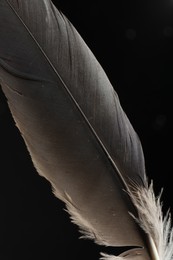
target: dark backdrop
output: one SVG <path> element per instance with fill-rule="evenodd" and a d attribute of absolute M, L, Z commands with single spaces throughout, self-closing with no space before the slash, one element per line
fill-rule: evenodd
<path fill-rule="evenodd" d="M 171 188 L 173 171 L 172 162 L 172 111 L 173 61 L 173 0 L 151 0 L 131 1 L 127 0 L 105 1 L 82 1 L 60 0 L 54 2 L 72 22 L 80 33 L 103 67 L 119 96 L 123 107 L 139 136 L 143 146 L 146 163 L 146 167 L 149 178 L 154 180 L 156 194 L 164 187 L 162 198 L 164 202 L 163 209 L 164 213 L 170 206 L 172 213 L 173 209 L 172 186 Z M 38 175 L 33 167 L 27 151 L 18 131 L 14 125 L 4 97 L 1 91 L 0 96 L 0 172 L 1 176 L 0 187 L 0 258 L 4 260 L 19 259 L 17 260 L 54 259 L 69 260 L 67 259 L 98 260 L 100 247 L 89 241 L 79 240 L 79 235 L 77 227 L 70 223 L 68 215 L 63 209 L 65 205 L 53 196 L 49 183 Z"/>

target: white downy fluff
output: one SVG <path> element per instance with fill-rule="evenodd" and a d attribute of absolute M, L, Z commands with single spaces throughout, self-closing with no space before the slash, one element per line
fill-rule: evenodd
<path fill-rule="evenodd" d="M 134 260 L 132 259 L 137 260 L 138 260 L 138 255 L 134 255 L 132 254 L 125 256 L 118 256 L 110 255 L 102 253 L 101 252 L 102 258 L 101 256 L 100 260 Z"/>
<path fill-rule="evenodd" d="M 101 253 L 102 257 L 101 256 L 100 260 L 121 260 L 125 258 L 123 257 L 116 256 L 110 255 L 106 255 L 108 254 Z"/>
<path fill-rule="evenodd" d="M 79 231 L 83 235 L 79 238 L 90 239 L 94 241 L 99 245 L 103 245 L 108 246 L 108 245 L 97 233 L 97 236 L 94 227 L 84 218 L 83 218 L 79 208 L 77 208 L 71 198 L 67 193 L 64 193 L 62 197 L 61 197 L 59 193 L 56 192 L 56 189 L 53 184 L 52 186 L 54 195 L 61 200 L 65 202 L 66 207 L 66 211 L 69 213 L 71 221 L 79 227 Z"/>
<path fill-rule="evenodd" d="M 132 186 L 133 191 L 130 195 L 131 198 L 138 211 L 138 219 L 133 216 L 140 226 L 145 232 L 147 234 L 151 237 L 155 244 L 160 260 L 173 260 L 173 229 L 171 226 L 171 217 L 169 211 L 164 218 L 162 210 L 162 204 L 160 200 L 161 194 L 157 197 L 154 195 L 153 185 L 152 181 L 150 185 L 145 185 L 145 187 L 141 187 L 134 184 Z"/>

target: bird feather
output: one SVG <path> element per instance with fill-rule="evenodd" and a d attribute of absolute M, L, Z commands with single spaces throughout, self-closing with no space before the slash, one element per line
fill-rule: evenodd
<path fill-rule="evenodd" d="M 50 0 L 0 0 L 0 83 L 8 101 L 9 107 L 15 122 L 25 142 L 36 170 L 51 183 L 55 196 L 64 202 L 73 222 L 79 226 L 83 236 L 92 239 L 99 245 L 124 247 L 124 253 L 118 256 L 113 256 L 102 253 L 101 259 L 171 260 L 173 256 L 172 244 L 173 240 L 173 233 L 169 216 L 163 217 L 160 199 L 155 197 L 152 186 L 148 184 L 142 147 L 138 137 L 121 106 L 118 96 L 101 66 L 93 54 L 69 20 L 57 9 Z M 126 252 L 126 246 L 135 248 Z"/>

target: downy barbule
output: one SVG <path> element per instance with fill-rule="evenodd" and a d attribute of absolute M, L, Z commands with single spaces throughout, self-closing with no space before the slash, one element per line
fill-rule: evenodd
<path fill-rule="evenodd" d="M 70 215 L 72 222 L 78 225 L 84 237 L 92 239 L 99 245 L 115 247 L 121 246 L 133 248 L 117 256 L 101 253 L 101 259 L 158 260 L 173 260 L 173 232 L 171 226 L 170 214 L 163 216 L 160 196 L 155 197 L 153 190 L 153 185 L 148 183 L 142 148 L 139 139 L 122 108 L 117 95 L 101 66 L 73 26 L 63 14 L 57 10 L 50 0 L 0 0 L 0 83 L 8 101 L 9 107 L 15 122 L 25 142 L 36 170 L 51 183 L 55 196 L 64 202 Z"/>

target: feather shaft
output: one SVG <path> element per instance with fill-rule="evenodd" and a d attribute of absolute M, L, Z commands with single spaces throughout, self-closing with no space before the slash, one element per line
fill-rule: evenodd
<path fill-rule="evenodd" d="M 155 244 L 151 236 L 148 236 L 149 242 L 150 243 L 148 243 L 150 247 L 151 257 L 153 260 L 161 260 L 158 254 L 158 252 L 156 248 Z"/>

